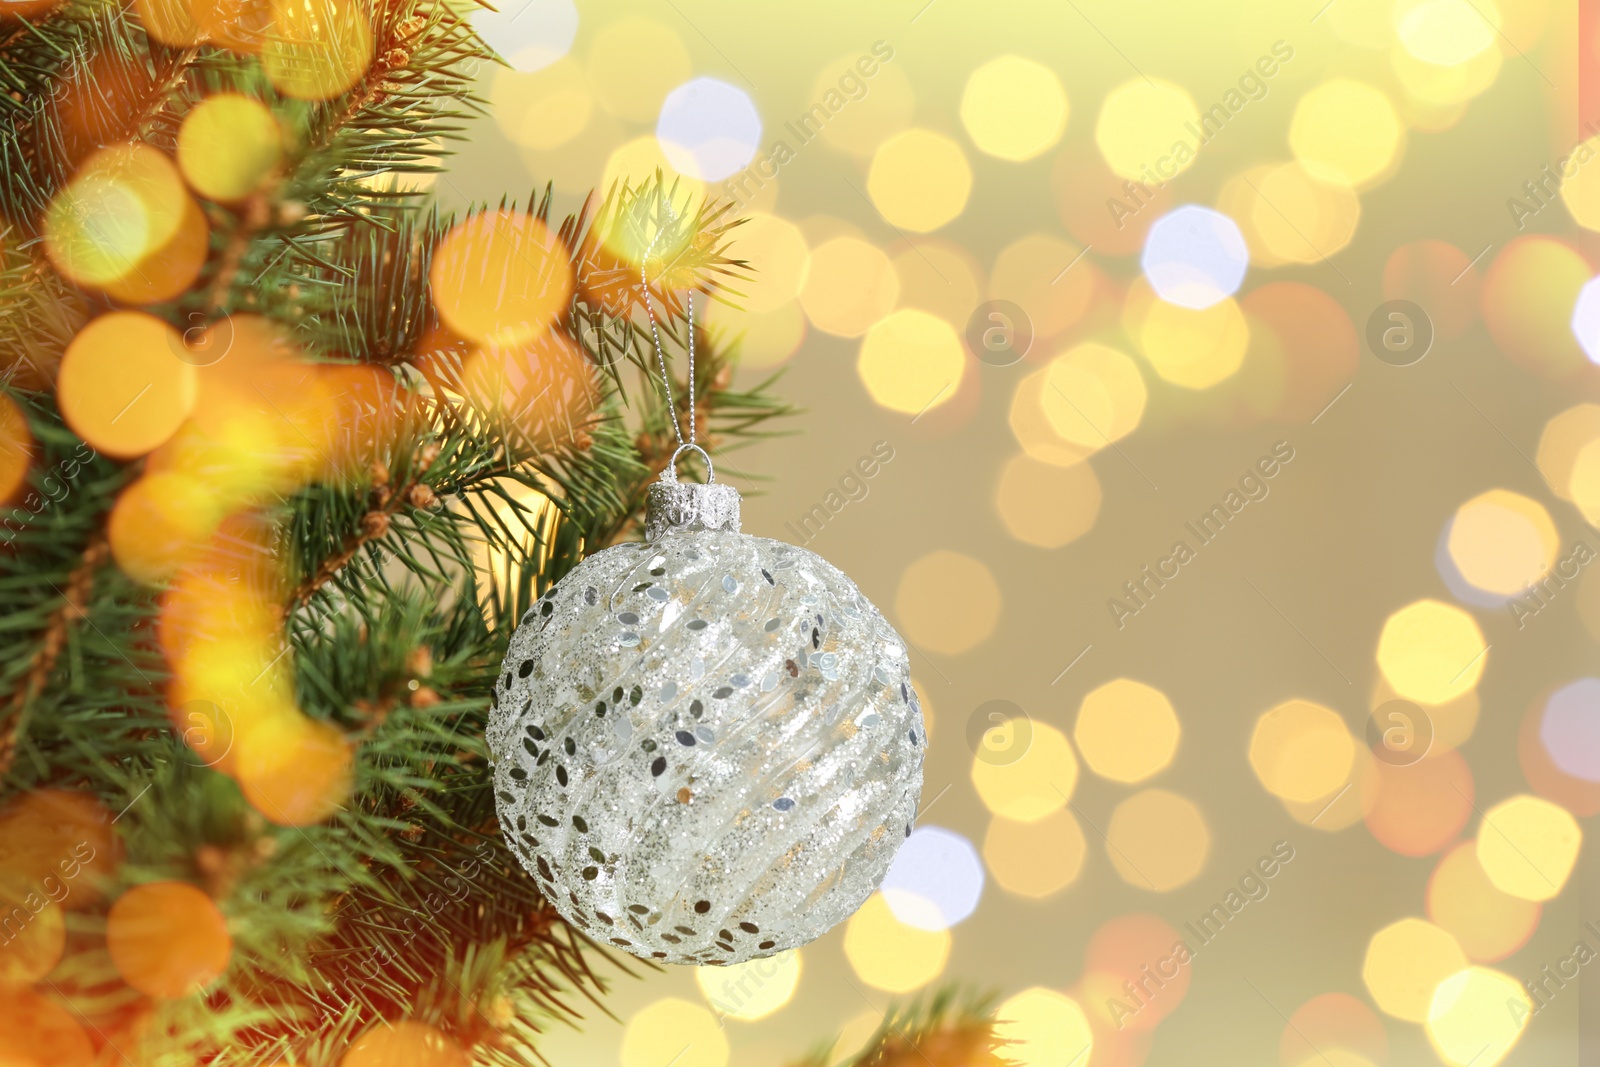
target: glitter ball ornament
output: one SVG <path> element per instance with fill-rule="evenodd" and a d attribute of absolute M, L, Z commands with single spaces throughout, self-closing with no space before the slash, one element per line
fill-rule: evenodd
<path fill-rule="evenodd" d="M 925 734 L 903 639 L 844 574 L 808 550 L 739 532 L 739 495 L 730 485 L 679 483 L 671 467 L 648 491 L 647 540 L 608 548 L 585 560 L 532 607 L 511 640 L 488 732 L 500 818 L 508 843 L 560 914 L 596 939 L 658 962 L 726 965 L 776 953 L 812 940 L 856 911 L 879 884 L 912 824 L 920 796 Z"/>

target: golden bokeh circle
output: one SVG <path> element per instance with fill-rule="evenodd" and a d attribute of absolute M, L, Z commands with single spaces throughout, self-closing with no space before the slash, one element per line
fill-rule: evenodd
<path fill-rule="evenodd" d="M 857 237 L 841 234 L 822 242 L 812 249 L 809 268 L 797 296 L 812 324 L 823 332 L 845 337 L 860 337 L 891 312 L 899 298 L 899 283 L 891 260 L 883 250 Z"/>
<path fill-rule="evenodd" d="M 178 134 L 177 164 L 190 185 L 204 197 L 220 201 L 236 201 L 255 191 L 278 164 L 282 154 L 281 131 L 274 114 L 262 102 L 237 93 L 223 92 L 208 96 L 186 116 Z"/>
<path fill-rule="evenodd" d="M 1188 798 L 1163 789 L 1151 788 L 1136 793 L 1116 805 L 1106 831 L 1108 856 L 1123 881 L 1136 887 L 1157 892 L 1169 892 L 1194 880 L 1204 868 L 1210 849 L 1210 830 L 1198 806 Z"/>
<path fill-rule="evenodd" d="M 1476 621 L 1463 608 L 1426 598 L 1408 605 L 1390 614 L 1383 627 L 1377 649 L 1377 664 L 1395 694 L 1423 705 L 1443 704 L 1476 687 L 1488 657 L 1486 643 Z"/>
<path fill-rule="evenodd" d="M 949 655 L 967 652 L 992 636 L 998 622 L 1002 603 L 1000 588 L 985 563 L 961 553 L 942 549 L 928 553 L 910 563 L 901 576 L 894 606 L 901 631 L 918 647 Z"/>
<path fill-rule="evenodd" d="M 952 946 L 952 935 L 948 929 L 929 930 L 900 922 L 881 893 L 874 893 L 848 921 L 843 938 L 844 952 L 857 977 L 873 988 L 896 994 L 907 993 L 928 984 L 944 970 Z"/>
<path fill-rule="evenodd" d="M 991 817 L 984 840 L 982 852 L 985 863 L 997 883 L 1008 892 L 1031 899 L 1047 899 L 1073 884 L 1080 875 L 1087 852 L 1087 841 L 1078 821 L 1071 811 L 1063 807 L 1034 822 L 1021 822 L 999 816 Z"/>
<path fill-rule="evenodd" d="M 875 403 L 889 410 L 917 416 L 952 399 L 959 390 L 967 359 L 959 336 L 948 321 L 920 309 L 901 308 L 868 328 L 857 359 L 857 373 Z"/>
<path fill-rule="evenodd" d="M 1509 596 L 1520 594 L 1549 570 L 1556 560 L 1559 546 L 1557 529 L 1547 510 L 1534 499 L 1508 490 L 1494 489 L 1472 498 L 1458 508 L 1451 523 L 1447 541 L 1447 551 L 1460 576 L 1477 589 Z"/>
<path fill-rule="evenodd" d="M 1485 811 L 1477 839 L 1476 856 L 1491 883 L 1502 892 L 1523 900 L 1541 902 L 1558 897 L 1574 869 L 1582 844 L 1582 829 L 1568 810 L 1544 798 L 1523 794 L 1505 800 Z"/>
<path fill-rule="evenodd" d="M 1044 548 L 1058 548 L 1083 536 L 1092 528 L 1098 516 L 1102 499 L 1100 484 L 1092 466 L 1087 462 L 1064 466 L 1039 461 L 1026 454 L 1019 454 L 1009 459 L 1002 469 L 995 495 L 996 507 L 1009 535 L 1024 543 Z"/>
<path fill-rule="evenodd" d="M 1107 94 L 1100 108 L 1095 131 L 1096 144 L 1109 167 L 1119 176 L 1155 186 L 1170 180 L 1193 164 L 1196 148 L 1191 127 L 1199 127 L 1200 113 L 1191 95 L 1183 88 L 1163 80 L 1142 78 L 1123 83 Z"/>
<path fill-rule="evenodd" d="M 1089 1063 L 1094 1043 L 1094 1034 L 1083 1008 L 1072 998 L 1054 990 L 1033 986 L 1007 998 L 995 1011 L 994 1034 L 1003 1044 L 1004 1056 L 1017 1067 L 1059 1067 Z"/>
<path fill-rule="evenodd" d="M 1362 968 L 1363 982 L 1377 1007 L 1390 1016 L 1414 1023 L 1424 1023 L 1428 1018 L 1435 988 L 1443 980 L 1468 966 L 1467 956 L 1449 932 L 1420 918 L 1407 917 L 1380 929 L 1369 941 Z"/>
<path fill-rule="evenodd" d="M 1382 91 L 1366 83 L 1346 78 L 1334 78 L 1311 89 L 1298 100 L 1289 130 L 1289 143 L 1295 157 L 1313 176 L 1324 181 L 1345 184 L 1359 189 L 1368 187 L 1392 172 L 1404 143 L 1405 129 L 1391 101 Z"/>
<path fill-rule="evenodd" d="M 1264 787 L 1275 796 L 1298 803 L 1309 803 L 1331 795 L 1348 781 L 1357 748 L 1344 719 L 1328 707 L 1306 700 L 1296 699 L 1280 704 L 1259 716 L 1249 744 L 1249 762 Z"/>
<path fill-rule="evenodd" d="M 1083 697 L 1072 736 L 1087 765 L 1098 775 L 1122 783 L 1139 783 L 1161 772 L 1171 764 L 1180 740 L 1181 726 L 1171 702 L 1161 690 L 1133 679 L 1117 678 L 1098 687 Z"/>
<path fill-rule="evenodd" d="M 973 185 L 972 171 L 960 146 L 950 138 L 929 129 L 911 128 L 889 137 L 876 149 L 868 172 L 867 191 L 878 212 L 893 226 L 915 233 L 929 233 L 956 219 L 965 208 Z"/>
<path fill-rule="evenodd" d="M 169 438 L 194 408 L 198 391 L 197 369 L 177 355 L 184 350 L 182 338 L 165 322 L 142 312 L 114 312 L 95 318 L 77 333 L 68 347 L 58 370 L 57 397 L 64 418 L 72 430 L 102 453 L 130 459 L 147 453 Z"/>
<path fill-rule="evenodd" d="M 993 815 L 1023 823 L 1036 823 L 1046 819 L 1067 805 L 1075 789 L 1078 777 L 1077 759 L 1065 735 L 1048 724 L 1034 721 L 1028 749 L 1019 757 L 1003 764 L 977 757 L 971 765 L 971 780 L 983 803 Z"/>
<path fill-rule="evenodd" d="M 966 82 L 958 111 L 963 125 L 979 151 L 1003 160 L 1021 162 L 1041 155 L 1058 143 L 1068 121 L 1069 105 L 1067 96 L 1053 70 L 1035 61 L 1011 54 L 996 57 L 974 70 Z"/>
<path fill-rule="evenodd" d="M 665 997 L 639 1009 L 627 1021 L 619 1054 L 622 1067 L 726 1067 L 729 1061 L 730 1048 L 725 1030 L 714 1015 L 702 1005 L 676 997 Z"/>

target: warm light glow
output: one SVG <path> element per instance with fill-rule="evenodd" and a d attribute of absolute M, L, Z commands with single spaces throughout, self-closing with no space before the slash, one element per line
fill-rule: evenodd
<path fill-rule="evenodd" d="M 844 951 L 857 977 L 871 987 L 891 993 L 907 993 L 926 985 L 944 970 L 951 949 L 952 935 L 947 929 L 927 930 L 906 924 L 897 919 L 882 895 L 875 893 L 848 922 L 844 934 Z"/>
<path fill-rule="evenodd" d="M 1391 614 L 1384 624 L 1377 648 L 1377 663 L 1388 683 L 1399 696 L 1427 705 L 1443 704 L 1475 687 L 1488 659 L 1487 645 L 1474 618 L 1461 608 L 1428 598 L 1411 604 Z"/>
<path fill-rule="evenodd" d="M 1249 747 L 1249 762 L 1262 784 L 1272 794 L 1288 801 L 1308 803 L 1328 796 L 1343 786 L 1351 771 L 1356 745 L 1342 717 L 1327 707 L 1305 700 L 1290 700 L 1264 713 L 1257 721 Z"/>
<path fill-rule="evenodd" d="M 801 950 L 791 949 L 774 955 L 722 967 L 701 967 L 694 969 L 697 984 L 712 1010 L 718 1017 L 754 1021 L 774 1014 L 791 1001 L 802 974 Z"/>
<path fill-rule="evenodd" d="M 1492 1067 L 1500 1062 L 1518 1041 L 1532 1013 L 1533 1005 L 1524 987 L 1514 977 L 1489 968 L 1474 966 L 1460 971 L 1444 979 L 1433 994 L 1426 1019 L 1426 1031 L 1435 1051 L 1451 1067 Z"/>
<path fill-rule="evenodd" d="M 210 985 L 226 970 L 234 948 L 225 917 L 208 895 L 188 883 L 169 881 L 142 884 L 130 889 L 115 901 L 106 920 L 106 944 L 113 963 L 128 984 L 149 996 L 161 998 L 185 997 Z"/>
<path fill-rule="evenodd" d="M 906 308 L 892 313 L 868 329 L 857 362 L 857 371 L 870 396 L 877 404 L 892 411 L 916 415 L 950 401 L 958 391 L 967 360 L 960 339 L 948 321 L 921 310 Z"/>
<path fill-rule="evenodd" d="M 1170 700 L 1159 689 L 1131 679 L 1121 678 L 1105 683 L 1086 695 L 1080 705 L 1073 737 L 1089 768 L 1100 776 L 1123 783 L 1138 783 L 1158 773 L 1171 764 L 1178 745 L 1181 727 Z"/>
<path fill-rule="evenodd" d="M 217 93 L 205 99 L 187 115 L 180 130 L 177 149 L 178 164 L 186 180 L 200 194 L 214 200 L 229 201 L 241 199 L 257 189 L 277 165 L 282 153 L 280 128 L 272 112 L 259 101 L 236 93 Z"/>
<path fill-rule="evenodd" d="M 1006 891 L 1032 899 L 1047 899 L 1075 882 L 1081 873 L 1087 849 L 1086 838 L 1073 812 L 1063 807 L 1034 822 L 1020 822 L 998 816 L 991 818 L 983 847 L 983 858 L 996 882 Z"/>
<path fill-rule="evenodd" d="M 431 269 L 432 295 L 440 314 L 450 328 L 469 340 L 514 346 L 539 337 L 565 308 L 574 284 L 564 245 L 536 216 L 502 208 L 477 214 L 458 224 L 435 249 Z"/>
<path fill-rule="evenodd" d="M 975 758 L 971 766 L 971 780 L 981 799 L 991 813 L 1015 821 L 1029 823 L 1041 821 L 1064 808 L 1072 797 L 1078 778 L 1077 759 L 1064 734 L 1046 723 L 1033 722 L 1029 746 L 1020 757 L 1004 763 Z"/>
<path fill-rule="evenodd" d="M 1362 970 L 1363 981 L 1377 1006 L 1387 1014 L 1406 1021 L 1420 1023 L 1428 1019 L 1435 989 L 1444 979 L 1466 967 L 1469 963 L 1460 946 L 1448 932 L 1419 918 L 1405 918 L 1379 930 L 1369 942 Z"/>
<path fill-rule="evenodd" d="M 901 575 L 894 611 L 901 631 L 917 646 L 951 656 L 978 646 L 993 633 L 999 618 L 1001 603 L 1000 589 L 988 567 L 977 559 L 949 550 L 936 550 L 912 562 Z"/>
<path fill-rule="evenodd" d="M 867 191 L 875 207 L 890 224 L 910 232 L 923 233 L 934 231 L 961 215 L 972 189 L 972 172 L 960 145 L 942 134 L 914 127 L 890 137 L 876 150 L 867 177 Z"/>
<path fill-rule="evenodd" d="M 1014 55 L 1002 55 L 982 65 L 969 76 L 960 103 L 960 118 L 967 132 L 981 152 L 1005 160 L 1017 162 L 1033 159 L 1058 143 L 1068 119 L 1068 100 L 1058 78 L 1049 68 L 1037 62 Z"/>
<path fill-rule="evenodd" d="M 57 381 L 58 402 L 69 426 L 99 451 L 118 457 L 133 458 L 151 451 L 173 434 L 195 406 L 198 385 L 195 367 L 180 357 L 185 348 L 179 333 L 160 319 L 138 312 L 115 312 L 94 319 L 74 336 L 60 364 Z"/>
<path fill-rule="evenodd" d="M 1089 1057 L 1094 1044 L 1094 1036 L 1085 1013 L 1076 1001 L 1051 989 L 1035 986 L 1009 997 L 995 1011 L 995 1036 L 1003 1042 L 1004 1056 L 1018 1067 L 1079 1067 L 1090 1062 Z"/>
<path fill-rule="evenodd" d="M 1100 511 L 1103 490 L 1091 464 L 1081 463 L 1066 467 L 1042 462 L 1024 454 L 1011 457 L 1002 469 L 996 491 L 996 506 L 1008 533 L 1021 542 L 1043 548 L 1058 548 L 1083 536 L 1092 528 Z"/>
<path fill-rule="evenodd" d="M 1361 82 L 1337 77 L 1310 90 L 1298 102 L 1290 125 L 1289 142 L 1295 156 L 1315 178 L 1362 188 L 1382 177 L 1391 168 L 1404 142 L 1404 128 L 1391 102 L 1380 90 Z"/>
<path fill-rule="evenodd" d="M 1581 847 L 1582 832 L 1576 820 L 1565 808 L 1537 796 L 1519 795 L 1499 803 L 1485 813 L 1478 833 L 1476 855 L 1493 886 L 1512 896 L 1529 901 L 1546 901 L 1558 896 L 1573 871 Z"/>
<path fill-rule="evenodd" d="M 826 241 L 812 251 L 810 266 L 799 292 L 799 299 L 813 325 L 824 332 L 847 337 L 859 337 L 893 310 L 898 296 L 898 280 L 889 257 L 879 248 L 855 237 L 841 236 Z"/>
<path fill-rule="evenodd" d="M 1107 94 L 1100 111 L 1095 132 L 1096 142 L 1110 169 L 1122 177 L 1160 186 L 1187 168 L 1194 160 L 1200 113 L 1188 91 L 1169 82 L 1142 78 L 1124 83 Z"/>

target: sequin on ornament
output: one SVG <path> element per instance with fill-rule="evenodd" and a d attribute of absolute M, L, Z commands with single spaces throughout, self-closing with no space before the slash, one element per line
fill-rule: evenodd
<path fill-rule="evenodd" d="M 807 943 L 855 912 L 881 881 L 915 817 L 922 785 L 923 727 L 902 638 L 844 574 L 808 550 L 738 532 L 737 494 L 727 486 L 663 482 L 653 486 L 647 542 L 614 546 L 586 560 L 530 609 L 512 639 L 488 732 L 504 838 L 560 914 L 598 940 L 655 962 L 729 965 Z"/>

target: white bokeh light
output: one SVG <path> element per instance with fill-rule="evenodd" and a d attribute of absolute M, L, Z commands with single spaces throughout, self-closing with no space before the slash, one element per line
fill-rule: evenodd
<path fill-rule="evenodd" d="M 477 8 L 470 16 L 471 24 L 478 34 L 516 70 L 526 73 L 540 70 L 566 55 L 570 50 L 577 32 L 579 17 L 574 0 L 498 0 L 500 11 Z"/>
<path fill-rule="evenodd" d="M 975 848 L 964 836 L 943 828 L 929 826 L 916 829 L 902 845 L 881 886 L 885 900 L 897 919 L 904 924 L 922 929 L 939 930 L 955 925 L 973 913 L 980 899 L 985 879 L 982 863 Z"/>
<path fill-rule="evenodd" d="M 1562 772 L 1589 782 L 1600 782 L 1600 678 L 1581 678 L 1556 691 L 1547 702 L 1540 726 L 1540 738 L 1551 758 Z"/>
<path fill-rule="evenodd" d="M 657 124 L 656 135 L 669 162 L 684 175 L 706 181 L 720 180 L 742 169 L 750 163 L 759 147 L 762 124 L 754 104 L 746 93 L 735 86 L 711 77 L 699 77 L 674 89 L 664 101 Z"/>
<path fill-rule="evenodd" d="M 1591 362 L 1600 363 L 1600 275 L 1585 284 L 1581 290 L 1575 306 L 1571 321 L 1571 328 L 1579 344 Z"/>
<path fill-rule="evenodd" d="M 1140 264 L 1156 295 L 1169 303 L 1197 310 L 1212 306 L 1235 293 L 1242 283 L 1250 260 L 1247 245 L 1239 227 L 1225 214 L 1194 204 L 1181 206 L 1156 221 L 1149 231 Z"/>

